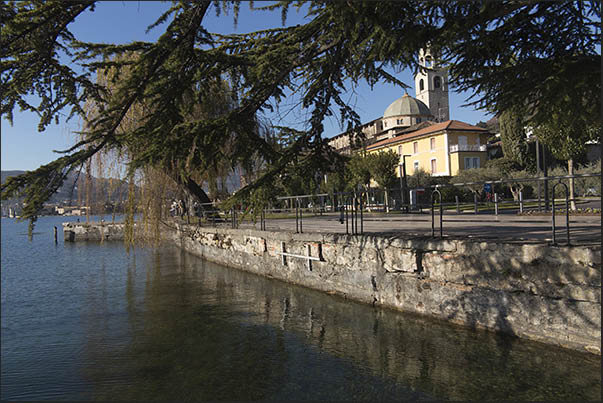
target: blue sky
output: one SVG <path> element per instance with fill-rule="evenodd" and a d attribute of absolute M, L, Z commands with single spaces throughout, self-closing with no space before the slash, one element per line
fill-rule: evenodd
<path fill-rule="evenodd" d="M 74 143 L 75 136 L 74 131 L 80 130 L 81 122 L 74 118 L 68 122 L 61 120 L 58 125 L 51 123 L 43 133 L 37 132 L 38 118 L 36 114 L 16 110 L 14 114 L 14 123 L 12 127 L 3 117 L 1 123 L 1 170 L 32 170 L 57 158 L 59 155 L 51 151 L 66 149 Z M 169 3 L 154 1 L 110 1 L 98 3 L 95 11 L 83 14 L 69 27 L 79 40 L 94 42 L 125 43 L 136 40 L 153 41 L 161 35 L 165 26 L 159 26 L 145 35 L 146 27 L 150 24 L 169 7 Z M 355 89 L 344 96 L 356 109 L 363 122 L 380 117 L 389 104 L 405 93 L 403 89 L 390 84 L 376 84 L 372 90 L 364 83 L 360 83 Z M 222 33 L 238 33 L 249 32 L 281 24 L 281 12 L 250 11 L 247 4 L 242 4 L 236 29 L 234 25 L 232 15 L 216 17 L 215 9 L 210 11 L 204 20 L 206 29 L 211 32 Z M 450 119 L 460 120 L 471 124 L 488 120 L 491 116 L 484 112 L 461 106 L 470 94 L 450 92 Z M 325 137 L 332 137 L 341 131 L 336 119 L 332 118 L 324 122 Z M 293 124 L 302 111 L 294 111 L 284 116 L 281 122 L 276 116 L 271 116 L 275 125 Z M 414 79 L 411 71 L 403 71 L 396 76 L 411 87 L 408 92 L 414 97 Z M 294 25 L 303 21 L 304 14 L 291 9 L 287 17 L 286 25 Z M 255 2 L 256 7 L 266 3 Z"/>

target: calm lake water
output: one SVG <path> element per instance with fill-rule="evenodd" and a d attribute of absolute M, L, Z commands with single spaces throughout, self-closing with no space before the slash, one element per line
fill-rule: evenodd
<path fill-rule="evenodd" d="M 213 264 L 169 246 L 158 249 L 138 248 L 127 254 L 122 243 L 63 243 L 60 222 L 76 220 L 72 217 L 40 217 L 32 241 L 27 240 L 27 223 L 2 218 L 1 291 L 1 400 L 253 400 L 257 399 L 422 400 L 444 399 L 467 400 L 601 400 L 601 358 L 483 332 L 474 332 L 415 317 L 360 304 Z M 53 226 L 59 227 L 59 243 L 53 242 Z"/>

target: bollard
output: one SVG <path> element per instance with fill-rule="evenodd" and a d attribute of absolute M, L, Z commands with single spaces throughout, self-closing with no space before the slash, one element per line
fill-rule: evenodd
<path fill-rule="evenodd" d="M 559 183 L 555 184 L 552 189 L 553 194 L 552 203 L 552 244 L 557 246 L 556 237 L 555 212 L 555 189 L 558 185 L 562 185 L 565 191 L 566 223 L 566 232 L 567 246 L 571 245 L 570 244 L 570 233 L 569 210 L 569 194 L 567 185 L 566 185 L 559 180 Z"/>
<path fill-rule="evenodd" d="M 363 209 L 362 192 L 361 195 L 359 199 L 360 217 L 360 234 L 363 235 Z"/>
<path fill-rule="evenodd" d="M 298 198 L 299 212 L 299 232 L 302 233 L 303 233 L 303 225 L 302 212 L 301 203 Z"/>
<path fill-rule="evenodd" d="M 354 236 L 355 233 L 355 218 L 354 214 L 355 210 L 355 201 L 353 197 L 351 197 L 350 207 L 351 225 L 351 231 Z"/>
<path fill-rule="evenodd" d="M 265 219 L 266 221 L 265 214 L 265 209 L 263 208 L 261 212 L 261 229 L 262 231 L 266 231 L 266 224 Z"/>
<path fill-rule="evenodd" d="M 495 215 L 498 215 L 498 197 L 497 193 L 494 193 L 494 203 L 495 211 Z"/>
<path fill-rule="evenodd" d="M 519 193 L 519 210 L 520 214 L 523 213 L 524 208 L 523 203 L 523 198 L 521 190 Z"/>
<path fill-rule="evenodd" d="M 296 199 L 295 209 L 296 217 L 296 233 L 299 233 L 299 201 L 300 200 Z"/>
<path fill-rule="evenodd" d="M 434 195 L 437 194 L 439 198 L 439 215 L 440 215 L 439 219 L 440 223 L 439 222 L 440 227 L 439 230 L 441 239 L 443 236 L 443 205 L 442 201 L 441 192 L 437 189 L 436 189 L 432 192 L 431 197 L 431 217 L 432 233 L 432 237 L 435 237 L 435 231 L 434 208 Z"/>
<path fill-rule="evenodd" d="M 349 222 L 348 213 L 348 200 L 345 198 L 344 197 L 345 214 L 346 230 L 346 234 L 349 234 L 349 227 L 348 220 Z"/>
<path fill-rule="evenodd" d="M 455 195 L 456 209 L 456 213 L 459 214 L 460 214 L 460 207 L 458 194 L 456 197 Z"/>
<path fill-rule="evenodd" d="M 477 195 L 478 194 L 474 193 L 474 214 L 478 214 L 478 202 Z"/>

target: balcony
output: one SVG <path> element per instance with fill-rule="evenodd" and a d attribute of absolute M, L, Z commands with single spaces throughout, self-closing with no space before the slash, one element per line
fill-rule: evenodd
<path fill-rule="evenodd" d="M 451 145 L 449 146 L 449 150 L 451 153 L 455 152 L 470 151 L 477 152 L 481 151 L 483 152 L 487 151 L 487 146 L 485 145 L 466 145 L 454 144 L 456 145 Z"/>

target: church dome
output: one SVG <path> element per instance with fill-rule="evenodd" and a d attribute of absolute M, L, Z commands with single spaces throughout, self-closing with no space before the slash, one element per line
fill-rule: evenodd
<path fill-rule="evenodd" d="M 402 97 L 397 99 L 388 106 L 384 113 L 383 118 L 404 115 L 433 116 L 432 114 L 427 106 L 421 101 L 408 95 L 406 92 Z"/>

